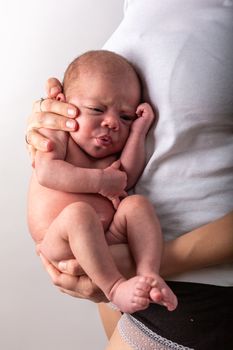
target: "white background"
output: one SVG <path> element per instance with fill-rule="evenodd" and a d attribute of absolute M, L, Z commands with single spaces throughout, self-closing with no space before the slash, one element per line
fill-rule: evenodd
<path fill-rule="evenodd" d="M 33 101 L 44 95 L 44 84 L 49 75 L 61 78 L 66 65 L 76 56 L 86 50 L 101 48 L 105 41 L 116 28 L 123 15 L 123 0 L 1 0 L 0 15 L 0 107 L 1 111 L 0 122 L 0 147 L 1 151 L 0 192 L 1 196 L 0 205 L 1 224 L 0 247 L 0 350 L 94 350 L 103 349 L 106 341 L 98 316 L 95 305 L 87 301 L 82 301 L 62 294 L 52 285 L 48 276 L 34 252 L 34 245 L 29 235 L 26 222 L 26 195 L 31 169 L 24 143 L 24 134 L 27 116 L 29 115 Z"/>

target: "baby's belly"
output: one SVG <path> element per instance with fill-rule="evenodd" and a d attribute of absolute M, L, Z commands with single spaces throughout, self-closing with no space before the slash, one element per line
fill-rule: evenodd
<path fill-rule="evenodd" d="M 42 240 L 48 228 L 56 217 L 58 216 L 63 209 L 71 203 L 83 201 L 91 205 L 96 211 L 103 225 L 104 231 L 107 230 L 111 222 L 115 212 L 111 202 L 106 198 L 97 194 L 80 194 L 60 192 L 46 188 L 38 184 L 36 180 L 32 178 L 29 192 L 28 205 L 28 219 L 29 229 L 34 240 L 38 242 Z"/>

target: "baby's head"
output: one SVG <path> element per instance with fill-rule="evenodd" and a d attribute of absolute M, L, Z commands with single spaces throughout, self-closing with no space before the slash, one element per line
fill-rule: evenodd
<path fill-rule="evenodd" d="M 113 85 L 117 84 L 119 80 L 128 84 L 132 84 L 135 90 L 141 95 L 141 83 L 139 77 L 137 73 L 131 64 L 123 57 L 113 52 L 104 50 L 98 50 L 94 51 L 89 51 L 79 56 L 70 63 L 65 72 L 63 82 L 63 90 L 67 100 L 69 100 L 69 98 L 72 94 L 72 88 L 78 88 L 81 84 L 82 80 L 80 80 L 81 77 L 85 77 L 92 76 L 92 80 L 97 79 L 102 79 L 107 81 L 111 81 Z M 127 87 L 128 86 L 124 85 L 125 94 L 127 94 Z"/>
<path fill-rule="evenodd" d="M 79 126 L 78 130 L 70 134 L 74 141 L 88 154 L 96 158 L 102 158 L 120 152 L 123 148 L 128 137 L 131 125 L 136 117 L 136 111 L 141 99 L 141 86 L 139 78 L 136 72 L 130 63 L 125 59 L 119 55 L 112 52 L 103 51 L 91 51 L 84 54 L 74 60 L 68 67 L 65 73 L 63 84 L 65 99 L 68 103 L 75 105 L 80 110 L 77 119 Z"/>

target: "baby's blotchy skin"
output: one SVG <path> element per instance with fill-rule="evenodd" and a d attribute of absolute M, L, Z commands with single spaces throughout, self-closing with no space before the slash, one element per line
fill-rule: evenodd
<path fill-rule="evenodd" d="M 78 202 L 68 205 L 58 216 L 50 226 L 40 246 L 41 252 L 51 261 L 55 264 L 59 261 L 75 257 L 86 273 L 93 281 L 118 308 L 123 312 L 132 313 L 147 308 L 150 302 L 155 302 L 165 306 L 169 310 L 174 310 L 177 305 L 177 301 L 176 297 L 166 283 L 158 274 L 162 248 L 162 241 L 159 223 L 154 211 L 153 206 L 142 196 L 137 195 L 127 197 L 121 202 L 119 207 L 116 212 L 108 232 L 105 235 L 101 222 L 94 209 L 88 204 L 84 202 Z M 109 250 L 108 244 L 126 243 L 127 241 L 136 265 L 136 276 L 127 280 L 122 275 L 117 268 Z"/>

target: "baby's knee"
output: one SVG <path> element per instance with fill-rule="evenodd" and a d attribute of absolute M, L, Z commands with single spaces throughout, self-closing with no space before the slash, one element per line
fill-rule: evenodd
<path fill-rule="evenodd" d="M 96 232 L 102 230 L 102 225 L 100 220 L 95 210 L 92 206 L 87 203 L 83 202 L 77 202 L 73 203 L 66 207 L 63 213 L 63 217 L 61 217 L 61 222 L 64 228 L 63 232 L 66 232 L 69 243 L 75 239 L 76 241 L 83 238 L 89 233 L 94 231 Z"/>
<path fill-rule="evenodd" d="M 76 202 L 71 204 L 66 207 L 65 208 L 62 213 L 63 218 L 64 218 L 70 222 L 79 221 L 81 217 L 81 219 L 94 217 L 97 215 L 95 210 L 87 203 L 83 202 Z"/>
<path fill-rule="evenodd" d="M 122 208 L 123 206 L 128 210 L 133 210 L 138 209 L 144 207 L 151 207 L 152 205 L 146 197 L 142 195 L 137 194 L 126 197 L 121 203 Z"/>

